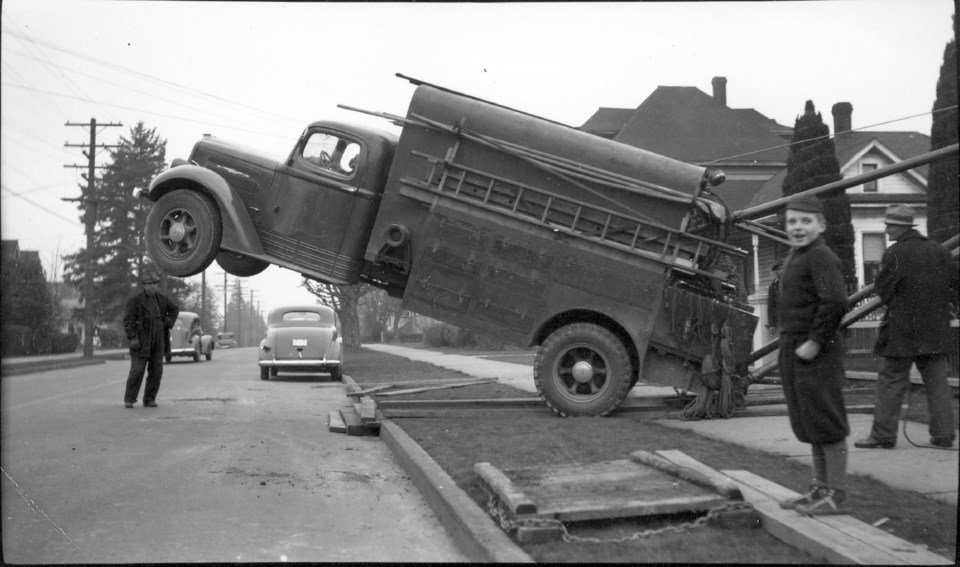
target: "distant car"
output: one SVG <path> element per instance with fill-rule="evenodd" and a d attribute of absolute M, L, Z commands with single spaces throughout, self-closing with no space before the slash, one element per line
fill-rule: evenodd
<path fill-rule="evenodd" d="M 234 338 L 234 333 L 230 332 L 217 333 L 216 348 L 234 348 L 238 347 L 237 342 Z"/>
<path fill-rule="evenodd" d="M 342 364 L 342 341 L 337 328 L 334 310 L 329 307 L 321 305 L 278 307 L 269 313 L 265 338 L 260 342 L 259 355 L 260 378 L 267 381 L 271 376 L 277 376 L 280 371 L 289 372 L 328 372 L 333 380 L 341 380 Z"/>
<path fill-rule="evenodd" d="M 171 331 L 171 349 L 165 356 L 166 362 L 170 362 L 174 356 L 188 356 L 193 358 L 194 362 L 199 362 L 201 356 L 211 361 L 214 348 L 214 341 L 212 335 L 204 334 L 201 328 L 199 315 L 192 312 L 181 311 Z"/>

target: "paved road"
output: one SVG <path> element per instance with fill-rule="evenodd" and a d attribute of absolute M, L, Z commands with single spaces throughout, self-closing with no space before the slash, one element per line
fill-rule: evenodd
<path fill-rule="evenodd" d="M 128 362 L 120 362 L 2 378 L 2 532 L 4 561 L 12 563 L 220 562 L 465 561 L 443 528 L 382 442 L 377 437 L 352 437 L 327 431 L 327 414 L 345 403 L 342 384 L 295 377 L 260 381 L 253 349 L 215 350 L 213 361 L 176 360 L 166 368 L 157 408 L 123 408 L 122 393 Z"/>

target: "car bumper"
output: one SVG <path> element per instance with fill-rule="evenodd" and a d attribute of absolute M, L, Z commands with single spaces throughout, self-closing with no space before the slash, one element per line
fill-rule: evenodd
<path fill-rule="evenodd" d="M 325 368 L 341 366 L 342 361 L 338 360 L 300 360 L 296 359 L 286 360 L 268 359 L 270 360 L 260 360 L 258 363 L 260 367 L 277 368 Z"/>
<path fill-rule="evenodd" d="M 169 353 L 172 356 L 193 356 L 198 351 L 194 346 L 189 348 L 185 348 L 171 349 Z"/>

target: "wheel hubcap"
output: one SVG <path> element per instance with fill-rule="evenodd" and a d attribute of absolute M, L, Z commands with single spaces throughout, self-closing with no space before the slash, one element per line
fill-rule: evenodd
<path fill-rule="evenodd" d="M 573 366 L 572 375 L 575 380 L 580 383 L 585 383 L 590 381 L 594 375 L 594 370 L 592 365 L 588 362 L 580 361 Z"/>
<path fill-rule="evenodd" d="M 186 229 L 182 223 L 174 223 L 170 228 L 169 234 L 172 241 L 177 242 L 181 242 L 186 234 Z"/>

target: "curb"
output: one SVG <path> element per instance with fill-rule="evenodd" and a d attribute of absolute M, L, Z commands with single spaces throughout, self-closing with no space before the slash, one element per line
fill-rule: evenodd
<path fill-rule="evenodd" d="M 532 559 L 503 532 L 494 522 L 413 439 L 394 423 L 386 420 L 381 423 L 380 438 L 386 443 L 430 506 L 437 515 L 458 547 L 473 562 L 519 563 L 534 563 Z"/>
<path fill-rule="evenodd" d="M 428 453 L 397 425 L 388 419 L 382 419 L 380 429 L 380 436 L 443 525 L 458 548 L 470 561 L 488 563 L 535 563 L 532 559 L 503 531 L 483 509 L 478 506 L 432 458 Z M 342 375 L 342 381 L 348 388 L 360 386 L 348 375 Z"/>
<path fill-rule="evenodd" d="M 71 368 L 106 363 L 106 358 L 97 358 L 89 359 L 80 358 L 58 361 L 49 361 L 25 363 L 4 364 L 1 368 L 2 376 L 9 376 L 26 374 L 54 370 Z"/>

